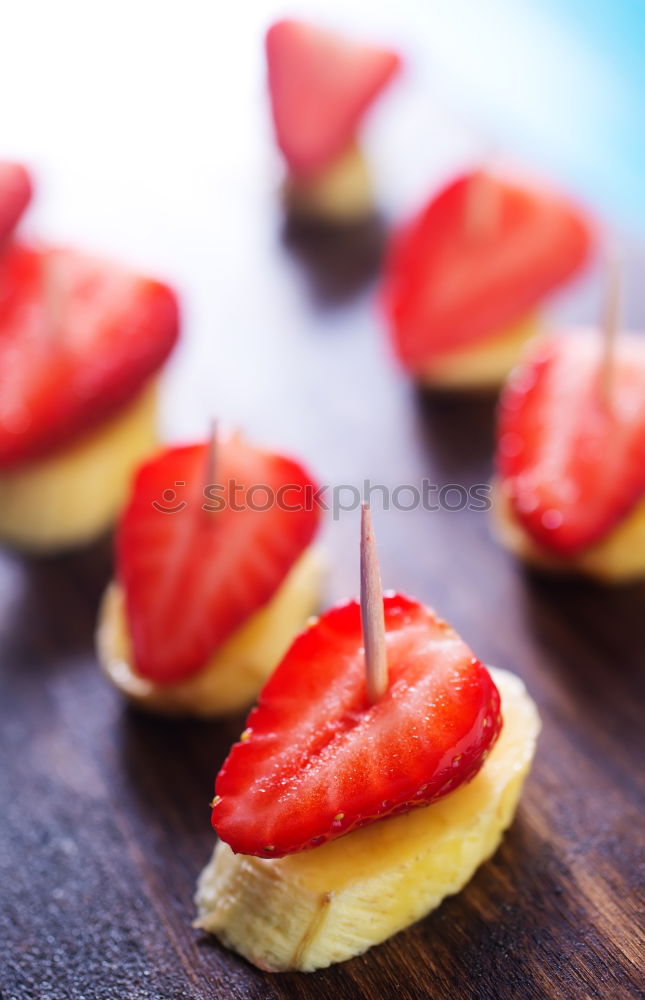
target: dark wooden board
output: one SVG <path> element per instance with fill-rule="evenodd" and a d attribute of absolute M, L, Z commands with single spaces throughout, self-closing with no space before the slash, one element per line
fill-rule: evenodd
<path fill-rule="evenodd" d="M 498 852 L 464 891 L 425 920 L 362 957 L 315 975 L 263 975 L 192 928 L 194 880 L 213 848 L 208 806 L 214 775 L 244 720 L 211 723 L 161 721 L 135 713 L 103 681 L 93 655 L 93 634 L 97 603 L 111 572 L 109 539 L 82 553 L 53 560 L 26 560 L 5 551 L 0 557 L 0 803 L 0 994 L 3 1000 L 112 1000 L 380 998 L 511 1000 L 598 998 L 616 1000 L 642 995 L 642 942 L 639 954 L 639 852 L 643 798 L 642 677 L 645 658 L 645 585 L 608 590 L 582 582 L 542 579 L 528 574 L 495 545 L 485 512 L 379 511 L 375 513 L 384 582 L 435 605 L 487 662 L 512 669 L 525 679 L 545 722 L 535 765 L 516 821 Z M 163 410 L 172 436 L 201 433 L 211 412 L 245 427 L 251 435 L 304 455 L 323 481 L 333 484 L 385 483 L 486 484 L 491 472 L 493 405 L 489 400 L 429 400 L 418 395 L 391 363 L 366 278 L 379 254 L 379 227 L 353 234 L 341 249 L 329 239 L 284 232 L 269 182 L 249 191 L 232 183 L 230 200 L 200 171 L 183 231 L 161 222 L 149 241 L 178 245 L 168 256 L 187 297 L 186 340 L 172 367 Z M 358 577 L 358 514 L 346 511 L 324 528 L 330 569 L 326 601 L 356 593 Z M 596 310 L 597 287 L 591 280 L 560 301 L 560 316 L 589 321 Z M 633 249 L 627 319 L 644 326 L 645 305 L 636 280 L 644 255 Z M 136 216 L 136 193 L 127 209 Z"/>

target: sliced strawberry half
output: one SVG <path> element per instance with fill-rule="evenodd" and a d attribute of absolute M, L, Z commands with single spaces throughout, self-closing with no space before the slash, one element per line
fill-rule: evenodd
<path fill-rule="evenodd" d="M 479 171 L 455 180 L 393 237 L 386 259 L 381 296 L 397 355 L 408 370 L 417 374 L 435 357 L 444 355 L 503 331 L 508 326 L 524 317 L 545 295 L 571 276 L 585 262 L 591 247 L 591 233 L 582 213 L 563 197 L 550 191 Z M 490 218 L 475 229 L 468 219 L 469 201 L 474 183 L 489 186 L 483 196 L 490 200 Z"/>
<path fill-rule="evenodd" d="M 0 468 L 7 469 L 47 455 L 108 418 L 129 402 L 170 353 L 178 335 L 178 308 L 174 294 L 167 286 L 129 272 L 117 265 L 69 249 L 32 247 L 14 244 L 6 250 L 0 265 Z"/>
<path fill-rule="evenodd" d="M 613 386 L 609 403 L 602 392 L 601 373 L 603 346 L 601 333 L 594 330 L 581 330 L 542 338 L 511 376 L 500 400 L 497 463 L 505 494 L 509 497 L 514 515 L 537 543 L 568 559 L 604 537 L 645 495 L 645 335 L 621 333 L 617 339 Z"/>
<path fill-rule="evenodd" d="M 293 174 L 302 175 L 313 173 L 325 167 L 349 145 L 365 111 L 400 66 L 400 60 L 397 54 L 387 49 L 355 43 L 327 30 L 296 20 L 282 20 L 270 26 L 266 38 L 269 88 L 277 142 Z"/>
<path fill-rule="evenodd" d="M 306 470 L 294 460 L 253 447 L 238 436 L 219 436 L 216 445 L 216 476 L 208 475 L 208 447 L 203 444 L 172 448 L 141 467 L 117 532 L 117 577 L 123 586 L 137 672 L 159 684 L 177 682 L 198 672 L 221 643 L 272 597 L 299 556 L 311 542 L 319 522 L 316 487 Z"/>
<path fill-rule="evenodd" d="M 500 697 L 487 670 L 457 635 L 429 609 L 400 595 L 386 595 L 384 602 L 389 682 L 387 692 L 373 706 L 368 702 L 359 604 L 353 601 L 329 611 L 299 636 L 260 694 L 258 706 L 250 713 L 243 741 L 234 745 L 218 776 L 212 820 L 217 833 L 235 852 L 274 858 L 316 846 L 373 821 L 431 803 L 475 776 L 501 729 Z"/>
<path fill-rule="evenodd" d="M 32 194 L 32 186 L 30 176 L 25 167 L 17 163 L 0 161 L 0 246 L 4 243 L 13 231 L 20 217 L 30 201 Z"/>

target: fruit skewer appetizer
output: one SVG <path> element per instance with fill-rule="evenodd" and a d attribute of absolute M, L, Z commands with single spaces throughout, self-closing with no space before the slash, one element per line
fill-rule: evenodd
<path fill-rule="evenodd" d="M 533 754 L 540 723 L 537 712 L 520 679 L 503 670 L 487 670 L 457 634 L 430 609 L 398 594 L 381 595 L 368 513 L 363 511 L 361 606 L 353 601 L 326 612 L 298 637 L 261 693 L 239 743 L 233 747 L 218 776 L 212 818 L 220 840 L 198 883 L 196 924 L 264 970 L 312 970 L 356 956 L 420 918 L 464 886 L 479 865 L 494 852 L 512 818 Z"/>
<path fill-rule="evenodd" d="M 400 66 L 399 56 L 392 51 L 349 41 L 334 33 L 300 21 L 282 20 L 269 27 L 266 39 L 269 93 L 277 142 L 287 164 L 288 174 L 284 189 L 286 207 L 292 214 L 332 223 L 354 222 L 370 216 L 374 209 L 368 167 L 355 137 L 363 115 Z"/>
<path fill-rule="evenodd" d="M 116 535 L 116 581 L 109 586 L 101 609 L 98 632 L 98 658 L 111 681 L 136 704 L 157 712 L 211 716 L 230 713 L 246 708 L 318 603 L 321 570 L 320 556 L 311 546 L 319 521 L 315 484 L 300 464 L 283 456 L 256 448 L 238 435 L 217 434 L 210 442 L 168 449 L 140 468 Z"/>
<path fill-rule="evenodd" d="M 383 275 L 382 300 L 395 353 L 406 370 L 424 386 L 450 390 L 490 390 L 499 387 L 515 363 L 524 344 L 539 328 L 535 311 L 542 299 L 574 274 L 588 258 L 591 244 L 590 230 L 583 214 L 562 196 L 528 182 L 480 170 L 454 180 L 392 237 Z"/>
<path fill-rule="evenodd" d="M 543 569 L 586 574 L 606 582 L 618 583 L 645 576 L 645 335 L 618 331 L 617 278 L 611 279 L 604 330 L 582 329 L 544 337 L 535 343 L 510 378 L 500 400 L 494 514 L 501 541 L 518 556 Z"/>
<path fill-rule="evenodd" d="M 14 244 L 0 257 L 0 536 L 17 547 L 44 552 L 74 547 L 97 538 L 111 525 L 123 501 L 133 468 L 157 445 L 155 377 L 178 337 L 178 312 L 175 297 L 167 285 L 132 274 L 118 266 L 69 249 Z"/>
<path fill-rule="evenodd" d="M 117 265 L 73 250 L 11 241 L 0 254 L 0 538 L 18 547 L 39 552 L 51 552 L 84 544 L 101 535 L 111 525 L 125 497 L 131 472 L 156 445 L 155 379 L 178 336 L 178 306 L 173 292 L 161 283 L 131 273 Z M 0 227 L 13 218 L 29 196 L 29 178 L 20 167 L 9 171 L 0 168 Z M 9 193 L 9 207 L 1 199 Z"/>

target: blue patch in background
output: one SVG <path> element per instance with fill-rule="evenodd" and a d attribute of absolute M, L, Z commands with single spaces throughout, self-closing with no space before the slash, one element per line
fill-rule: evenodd
<path fill-rule="evenodd" d="M 613 222 L 634 232 L 645 232 L 645 3 L 641 0 L 478 0 L 466 4 L 456 1 L 448 9 L 439 4 L 439 21 L 434 23 L 428 7 L 427 38 L 443 70 L 499 144 L 561 178 Z"/>

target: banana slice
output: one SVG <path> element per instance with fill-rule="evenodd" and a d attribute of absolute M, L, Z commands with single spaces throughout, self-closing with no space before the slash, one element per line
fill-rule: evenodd
<path fill-rule="evenodd" d="M 133 471 L 158 445 L 156 429 L 157 396 L 155 383 L 150 383 L 137 397 L 114 417 L 78 441 L 49 457 L 12 472 L 0 475 L 0 537 L 16 547 L 40 553 L 50 553 L 83 545 L 98 537 L 110 527 L 124 502 Z"/>
<path fill-rule="evenodd" d="M 516 363 L 527 341 L 539 332 L 539 322 L 537 316 L 531 315 L 514 324 L 503 331 L 484 341 L 464 347 L 447 355 L 433 360 L 419 376 L 419 380 L 422 385 L 435 389 L 477 391 L 494 390 L 502 384 Z"/>
<path fill-rule="evenodd" d="M 376 823 L 320 847 L 278 859 L 266 859 L 234 854 L 226 844 L 218 842 L 211 860 L 200 876 L 196 897 L 198 916 L 195 926 L 216 934 L 222 943 L 266 971 L 312 971 L 358 955 L 429 913 L 447 896 L 460 891 L 480 864 L 495 852 L 504 831 L 512 821 L 523 783 L 531 764 L 540 727 L 539 715 L 521 680 L 507 671 L 491 670 L 501 695 L 504 724 L 498 741 L 479 774 L 472 781 L 431 806 Z"/>
<path fill-rule="evenodd" d="M 292 641 L 317 608 L 323 571 L 323 561 L 317 549 L 310 546 L 297 561 L 273 598 L 229 638 L 199 673 L 180 683 L 160 685 L 138 675 L 133 665 L 122 589 L 114 582 L 108 587 L 100 610 L 97 640 L 99 660 L 108 677 L 125 695 L 142 708 L 161 713 L 209 717 L 234 713 L 247 707 L 284 655 Z"/>
<path fill-rule="evenodd" d="M 289 177 L 285 184 L 283 194 L 288 211 L 299 218 L 349 224 L 370 216 L 374 210 L 372 190 L 368 166 L 364 156 L 357 143 L 353 142 L 337 159 L 323 170 L 311 177 L 301 178 Z"/>
<path fill-rule="evenodd" d="M 507 496 L 499 483 L 494 483 L 492 494 L 494 533 L 502 544 L 519 558 L 543 570 L 550 572 L 587 575 L 605 584 L 619 584 L 629 582 L 645 576 L 645 501 L 639 502 L 633 510 L 601 540 L 573 559 L 567 560 L 559 558 L 537 544 L 513 515 Z"/>

